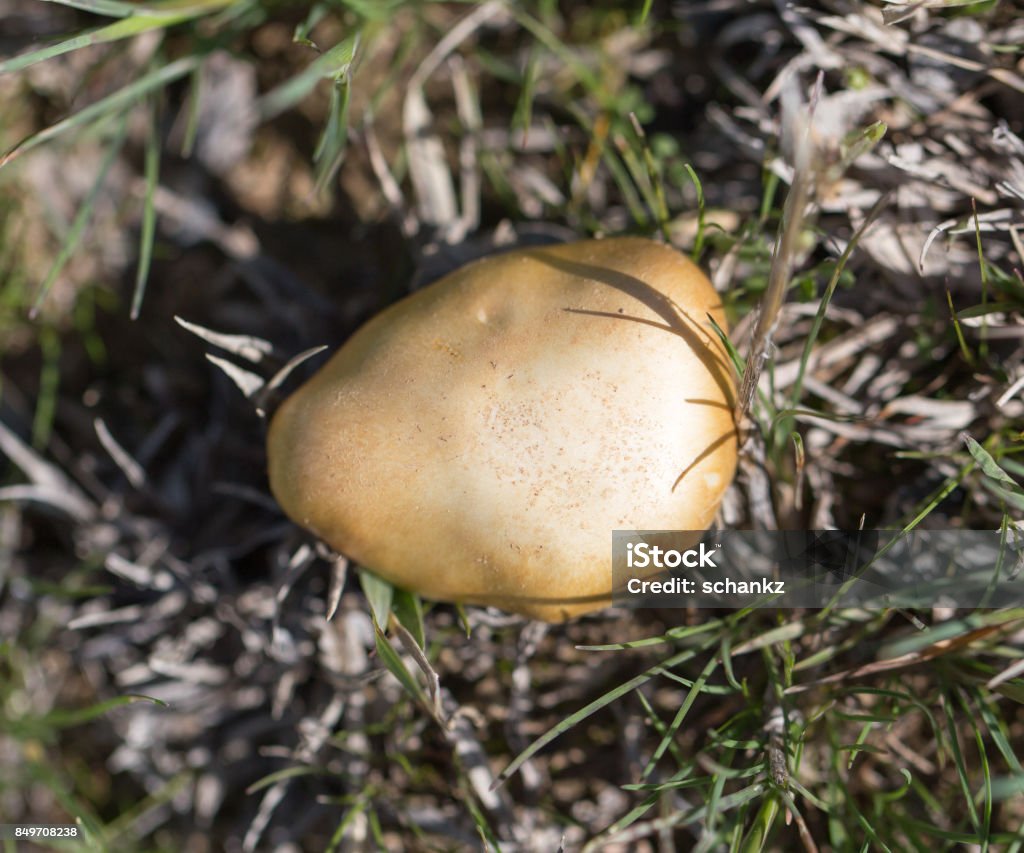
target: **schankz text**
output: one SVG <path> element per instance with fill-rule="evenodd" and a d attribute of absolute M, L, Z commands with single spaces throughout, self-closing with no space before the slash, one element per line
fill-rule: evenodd
<path fill-rule="evenodd" d="M 786 582 L 764 579 L 736 581 L 730 578 L 716 581 L 701 581 L 699 591 L 703 595 L 784 595 Z M 638 594 L 693 595 L 698 592 L 697 581 L 685 578 L 673 577 L 662 581 L 653 581 L 631 578 L 626 585 L 627 592 L 634 595 Z"/>
<path fill-rule="evenodd" d="M 704 543 L 700 543 L 699 548 L 684 550 L 666 549 L 647 543 L 630 543 L 626 545 L 627 568 L 675 568 L 681 566 L 692 568 L 718 568 L 712 558 L 720 546 L 708 550 Z"/>

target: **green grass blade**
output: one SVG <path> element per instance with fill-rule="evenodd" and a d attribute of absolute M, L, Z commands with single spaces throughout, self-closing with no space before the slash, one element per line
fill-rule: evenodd
<path fill-rule="evenodd" d="M 730 777 L 730 772 L 719 772 L 719 768 L 716 768 L 716 772 L 706 806 L 707 816 L 705 827 L 706 837 L 710 838 L 714 835 L 715 822 L 720 813 L 719 806 L 726 784 Z M 722 767 L 721 770 L 729 770 L 730 768 Z M 729 754 L 731 761 L 732 750 Z"/>
<path fill-rule="evenodd" d="M 608 99 L 601 79 L 587 64 L 580 60 L 570 47 L 557 35 L 540 21 L 524 11 L 518 10 L 513 5 L 510 10 L 517 22 L 535 38 L 537 42 L 545 47 L 570 69 L 574 77 L 601 102 L 603 106 L 612 106 L 605 103 Z"/>
<path fill-rule="evenodd" d="M 329 113 L 314 155 L 316 166 L 316 188 L 318 192 L 323 190 L 336 173 L 343 159 L 348 137 L 348 120 L 351 86 L 347 76 L 335 81 L 331 94 Z"/>
<path fill-rule="evenodd" d="M 983 308 L 989 301 L 989 294 L 990 286 L 988 272 L 989 265 L 985 260 L 981 235 L 980 221 L 978 217 L 976 200 L 972 197 L 971 202 L 974 222 L 976 245 L 982 290 L 981 299 Z M 987 314 L 983 314 L 980 339 L 979 351 L 982 358 L 986 358 L 988 354 L 988 321 Z"/>
<path fill-rule="evenodd" d="M 778 799 L 774 796 L 769 796 L 764 799 L 751 827 L 739 848 L 742 853 L 761 853 L 764 849 L 779 813 L 779 806 Z"/>
<path fill-rule="evenodd" d="M 939 724 L 928 705 L 908 692 L 892 689 L 864 686 L 852 686 L 838 691 L 839 694 L 845 694 L 854 695 L 865 694 L 888 697 L 909 703 L 919 710 L 927 719 L 931 728 L 933 737 L 938 741 L 940 737 Z"/>
<path fill-rule="evenodd" d="M 187 100 L 186 125 L 181 144 L 181 157 L 186 158 L 191 158 L 198 132 L 202 94 L 202 68 L 198 67 L 191 72 Z"/>
<path fill-rule="evenodd" d="M 684 168 L 693 184 L 696 192 L 698 213 L 696 234 L 694 240 L 694 246 L 690 256 L 697 263 L 703 252 L 706 224 L 706 203 L 702 183 L 691 163 L 685 163 Z"/>
<path fill-rule="evenodd" d="M 130 842 L 140 837 L 139 828 L 154 811 L 162 806 L 170 803 L 184 790 L 195 781 L 191 770 L 186 769 L 177 773 L 143 799 L 117 815 L 104 829 L 102 850 L 123 849 L 134 846 Z"/>
<path fill-rule="evenodd" d="M 885 193 L 875 204 L 851 238 L 838 260 L 832 275 L 824 291 L 798 363 L 798 370 L 790 395 L 790 407 L 796 407 L 799 402 L 807 366 L 825 318 L 826 312 L 840 280 L 843 271 L 853 251 L 862 238 L 864 233 L 882 211 L 889 200 L 889 194 Z"/>
<path fill-rule="evenodd" d="M 1015 799 L 1024 794 L 1024 774 L 995 779 L 992 785 L 992 795 L 995 799 L 1000 800 Z"/>
<path fill-rule="evenodd" d="M 644 709 L 645 713 L 660 736 L 666 737 L 668 731 L 668 727 L 657 713 L 641 690 L 637 690 L 636 694 Z M 692 768 L 692 764 L 687 762 L 679 746 L 674 739 L 670 737 L 669 750 L 681 769 Z M 639 785 L 633 786 L 625 784 L 624 789 L 641 789 L 647 786 Z M 656 790 L 660 790 L 660 785 L 649 786 Z"/>
<path fill-rule="evenodd" d="M 164 15 L 171 16 L 179 14 L 187 14 L 191 16 L 205 15 L 224 9 L 229 9 L 234 6 L 246 6 L 245 0 L 155 0 L 151 2 L 138 3 L 136 14 L 145 15 Z"/>
<path fill-rule="evenodd" d="M 616 651 L 649 646 L 678 641 L 699 634 L 720 629 L 722 625 L 722 620 L 716 619 L 697 625 L 689 626 L 680 626 L 669 629 L 664 635 L 619 643 L 596 645 L 580 645 L 575 648 L 581 651 Z"/>
<path fill-rule="evenodd" d="M 1024 769 L 1008 739 L 1004 725 L 980 690 L 975 689 L 974 696 L 980 711 L 980 715 L 985 724 L 991 738 L 999 752 L 1010 768 L 1019 776 L 1024 776 Z"/>
<path fill-rule="evenodd" d="M 364 812 L 370 801 L 370 797 L 364 794 L 362 794 L 340 820 L 328 844 L 326 849 L 328 853 L 341 849 L 342 843 L 345 838 L 348 828 L 358 816 Z"/>
<path fill-rule="evenodd" d="M 631 112 L 629 118 L 636 140 L 639 145 L 642 167 L 636 161 L 635 153 L 627 146 L 626 151 L 630 156 L 626 162 L 634 176 L 634 180 L 644 196 L 648 208 L 654 217 L 666 242 L 670 242 L 668 223 L 670 214 L 661 171 L 648 142 L 646 134 L 635 113 Z"/>
<path fill-rule="evenodd" d="M 962 691 L 957 689 L 956 696 L 974 736 L 977 753 L 980 760 L 983 784 L 980 794 L 982 805 L 981 825 L 979 833 L 981 837 L 981 853 L 987 853 L 991 839 L 991 827 L 993 807 L 993 794 L 991 770 L 985 745 L 985 740 L 977 721 L 977 715 L 968 703 Z"/>
<path fill-rule="evenodd" d="M 257 111 L 263 121 L 277 116 L 303 100 L 322 79 L 331 79 L 340 80 L 348 74 L 359 44 L 360 31 L 357 31 L 320 56 L 305 69 L 258 99 L 256 103 Z"/>
<path fill-rule="evenodd" d="M 41 359 L 35 409 L 31 430 L 31 444 L 37 450 L 42 450 L 48 445 L 55 421 L 61 376 L 60 369 L 61 337 L 53 327 L 44 326 L 40 329 L 39 342 Z"/>
<path fill-rule="evenodd" d="M 60 250 L 39 290 L 30 313 L 30 318 L 36 316 L 50 289 L 78 247 L 107 176 L 122 147 L 127 131 L 127 115 L 122 117 L 121 124 L 101 163 L 96 179 L 78 211 Z"/>
<path fill-rule="evenodd" d="M 513 113 L 510 125 L 513 139 L 525 140 L 527 134 L 532 123 L 533 107 L 540 66 L 538 49 L 535 44 L 529 53 L 523 75 L 520 94 Z"/>
<path fill-rule="evenodd" d="M 763 632 L 742 643 L 731 652 L 733 657 L 744 655 L 778 643 L 783 643 L 801 636 L 806 632 L 807 626 L 800 622 L 790 622 Z"/>
<path fill-rule="evenodd" d="M 406 628 L 412 636 L 420 649 L 424 649 L 426 645 L 422 602 L 419 596 L 401 588 L 395 588 L 391 608 L 400 624 Z"/>
<path fill-rule="evenodd" d="M 838 751 L 849 751 L 850 755 L 847 764 L 847 770 L 851 769 L 857 757 L 860 752 L 867 752 L 876 754 L 885 755 L 886 750 L 867 744 L 866 740 L 873 728 L 873 724 L 869 722 L 863 725 L 856 741 L 851 744 L 840 744 L 837 748 Z"/>
<path fill-rule="evenodd" d="M 1019 310 L 1020 306 L 1019 302 L 1007 301 L 1000 301 L 998 302 L 990 302 L 983 304 L 979 304 L 957 311 L 955 317 L 960 320 L 971 319 L 1009 311 Z"/>
<path fill-rule="evenodd" d="M 139 260 L 130 314 L 132 320 L 138 319 L 148 280 L 152 257 L 156 222 L 155 196 L 159 178 L 160 152 L 160 140 L 158 128 L 158 105 L 155 98 L 151 106 L 150 125 L 145 147 L 143 213 L 140 240 Z"/>
<path fill-rule="evenodd" d="M 359 573 L 361 587 L 370 605 L 372 614 L 375 624 L 383 628 L 388 625 L 394 593 L 394 587 L 387 581 L 381 578 L 370 570 L 363 568 Z"/>
<path fill-rule="evenodd" d="M 146 74 L 108 96 L 95 102 L 49 127 L 27 137 L 0 157 L 0 168 L 19 156 L 70 131 L 78 129 L 98 119 L 113 115 L 138 99 L 188 74 L 200 65 L 204 57 L 202 54 L 194 54 L 175 61 L 155 71 Z"/>
<path fill-rule="evenodd" d="M 900 772 L 904 777 L 905 783 L 898 788 L 888 792 L 879 792 L 878 796 L 880 801 L 887 804 L 895 802 L 903 798 L 911 789 L 913 781 L 913 777 L 909 770 L 905 768 L 900 768 Z"/>
<path fill-rule="evenodd" d="M 774 429 L 782 420 L 799 417 L 811 417 L 838 423 L 853 423 L 864 422 L 866 418 L 854 415 L 846 415 L 827 413 L 805 408 L 787 408 L 779 411 L 772 417 L 770 424 Z"/>
<path fill-rule="evenodd" d="M 58 43 L 5 61 L 0 63 L 0 75 L 19 71 L 40 62 L 86 47 L 113 42 L 134 37 L 146 32 L 171 26 L 189 19 L 195 16 L 190 14 L 181 14 L 173 16 L 145 17 L 137 16 L 123 18 L 115 22 L 80 34 Z"/>
<path fill-rule="evenodd" d="M 54 762 L 44 759 L 29 762 L 26 785 L 43 785 L 67 814 L 76 816 L 76 822 L 83 834 L 85 842 L 94 850 L 104 853 L 109 849 L 103 842 L 103 831 L 102 822 L 89 801 L 69 788 L 53 766 Z M 12 842 L 4 849 L 17 853 L 18 849 Z"/>
<path fill-rule="evenodd" d="M 210 13 L 232 5 L 238 0 L 155 0 L 155 2 L 128 3 L 117 0 L 40 0 L 109 17 L 124 18 L 134 16 L 159 16 L 170 17 L 181 15 L 192 17 Z"/>
<path fill-rule="evenodd" d="M 676 811 L 665 817 L 652 821 L 652 828 L 656 830 L 676 826 L 686 826 L 708 819 L 708 806 L 697 806 L 687 811 Z M 764 782 L 757 782 L 743 788 L 734 794 L 730 794 L 718 801 L 718 811 L 722 813 L 741 807 L 764 794 L 766 786 Z M 615 837 L 620 829 L 617 823 L 584 847 L 584 853 L 594 850 L 603 849 L 602 845 L 611 843 L 617 840 Z"/>
<path fill-rule="evenodd" d="M 985 475 L 994 480 L 1008 485 L 1014 490 L 1020 490 L 1021 486 L 1003 470 L 989 452 L 968 434 L 964 432 L 963 439 L 969 452 Z"/>
<path fill-rule="evenodd" d="M 945 713 L 948 732 L 948 741 L 970 820 L 975 832 L 976 836 L 981 835 L 981 823 L 971 790 L 971 785 L 966 763 L 959 742 L 956 720 L 953 713 L 952 700 L 951 696 L 947 693 L 942 704 Z"/>
<path fill-rule="evenodd" d="M 386 668 L 396 679 L 409 695 L 424 709 L 433 714 L 431 705 L 422 687 L 405 665 L 398 653 L 387 639 L 383 631 L 379 625 L 375 625 L 375 642 L 378 655 L 381 661 Z"/>
<path fill-rule="evenodd" d="M 887 132 L 887 125 L 881 121 L 877 121 L 862 129 L 851 132 L 843 141 L 840 146 L 840 158 L 838 163 L 831 167 L 831 176 L 837 179 L 861 156 L 874 148 Z"/>
<path fill-rule="evenodd" d="M 877 656 L 881 659 L 890 659 L 913 653 L 940 642 L 954 640 L 982 627 L 984 623 L 977 614 L 970 614 L 960 619 L 951 619 L 922 631 L 918 631 L 905 637 L 886 642 L 878 649 Z"/>
<path fill-rule="evenodd" d="M 501 847 L 498 839 L 477 802 L 476 797 L 465 791 L 464 801 L 483 845 L 482 849 L 488 853 L 501 853 Z"/>
<path fill-rule="evenodd" d="M 600 839 L 614 837 L 637 821 L 653 807 L 658 803 L 662 796 L 660 792 L 650 795 L 642 801 L 625 815 L 605 830 L 599 838 Z M 588 848 L 584 848 L 585 853 L 589 853 L 590 848 L 588 844 Z"/>
<path fill-rule="evenodd" d="M 955 332 L 961 352 L 967 364 L 973 367 L 975 366 L 975 359 L 966 342 L 958 317 L 958 313 L 955 308 L 952 299 L 952 295 L 948 287 L 946 291 L 947 302 L 949 309 Z"/>
<path fill-rule="evenodd" d="M 732 343 L 727 334 L 709 313 L 705 316 L 709 321 L 714 331 L 725 348 L 734 368 L 738 375 L 742 377 L 743 371 L 745 368 L 745 363 L 743 358 Z"/>
<path fill-rule="evenodd" d="M 245 793 L 250 795 L 282 781 L 312 775 L 323 775 L 326 771 L 321 768 L 310 765 L 300 765 L 286 768 L 268 774 L 246 788 Z"/>
<path fill-rule="evenodd" d="M 104 715 L 117 708 L 138 702 L 148 702 L 160 706 L 167 707 L 166 703 L 158 699 L 140 694 L 127 694 L 100 702 L 83 709 L 53 711 L 41 718 L 38 723 L 43 727 L 68 728 L 84 724 Z"/>
<path fill-rule="evenodd" d="M 884 843 L 877 833 L 869 820 L 851 803 L 851 807 L 856 817 L 859 824 L 862 828 L 884 853 L 893 853 L 890 847 Z"/>
<path fill-rule="evenodd" d="M 970 833 L 943 829 L 939 826 L 906 816 L 900 816 L 901 830 L 913 829 L 922 834 L 958 844 L 973 844 L 977 843 L 977 837 Z M 872 833 L 872 837 L 877 841 L 877 837 Z"/>
<path fill-rule="evenodd" d="M 758 218 L 758 222 L 762 225 L 766 224 L 775 204 L 775 197 L 777 193 L 782 179 L 773 171 L 765 167 L 763 180 L 764 184 Z"/>
<path fill-rule="evenodd" d="M 136 5 L 115 0 L 41 0 L 41 2 L 47 2 L 67 7 L 81 10 L 104 16 L 121 18 L 136 14 L 137 10 Z"/>
<path fill-rule="evenodd" d="M 701 649 L 687 649 L 676 654 L 604 694 L 551 728 L 517 756 L 498 776 L 492 786 L 494 788 L 502 784 L 518 771 L 520 767 L 534 755 L 562 734 L 593 714 L 660 674 L 662 670 L 675 666 L 696 656 Z"/>
<path fill-rule="evenodd" d="M 326 16 L 328 12 L 327 4 L 317 3 L 311 7 L 305 19 L 301 21 L 296 25 L 292 38 L 293 42 L 299 44 L 316 49 L 316 45 L 310 37 L 313 30 Z"/>
<path fill-rule="evenodd" d="M 666 670 L 663 670 L 662 675 L 679 684 L 685 686 L 688 690 L 696 687 L 700 693 L 711 695 L 730 695 L 736 690 L 730 685 L 714 685 L 700 684 L 700 679 L 695 680 L 689 679 Z"/>
<path fill-rule="evenodd" d="M 719 658 L 723 665 L 723 671 L 727 682 L 735 691 L 746 695 L 746 688 L 736 678 L 732 664 L 732 635 L 728 632 L 723 632 L 720 648 Z"/>

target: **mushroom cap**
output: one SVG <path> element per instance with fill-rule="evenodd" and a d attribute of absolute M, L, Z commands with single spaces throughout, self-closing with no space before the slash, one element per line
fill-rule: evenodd
<path fill-rule="evenodd" d="M 272 420 L 268 436 L 269 485 L 286 514 L 341 552 L 394 583 L 431 599 L 490 605 L 552 622 L 610 604 L 612 532 L 617 529 L 704 530 L 711 522 L 736 468 L 735 385 L 730 362 L 707 317 L 726 327 L 720 300 L 706 277 L 686 257 L 660 243 L 640 238 L 616 238 L 513 251 L 473 262 L 388 308 L 359 329 L 315 375 L 284 402 Z"/>

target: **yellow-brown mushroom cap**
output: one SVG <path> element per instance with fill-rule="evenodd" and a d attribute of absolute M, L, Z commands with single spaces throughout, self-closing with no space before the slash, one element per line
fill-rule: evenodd
<path fill-rule="evenodd" d="M 509 252 L 473 263 L 397 303 L 368 322 L 275 413 L 268 437 L 269 478 L 273 493 L 288 515 L 338 550 L 396 584 L 436 600 L 486 604 L 548 620 L 560 620 L 608 604 L 611 591 L 611 543 L 613 529 L 705 529 L 712 520 L 736 467 L 733 370 L 707 316 L 726 327 L 719 298 L 707 279 L 691 261 L 668 247 L 642 238 L 615 238 Z"/>

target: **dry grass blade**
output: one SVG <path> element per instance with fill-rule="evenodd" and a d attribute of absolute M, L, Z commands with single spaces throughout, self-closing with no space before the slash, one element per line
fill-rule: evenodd
<path fill-rule="evenodd" d="M 446 230 L 459 227 L 458 207 L 450 170 L 441 137 L 430 131 L 432 116 L 423 91 L 424 84 L 449 55 L 464 41 L 490 20 L 507 13 L 503 3 L 490 0 L 468 14 L 450 29 L 422 62 L 411 77 L 403 104 L 402 123 L 409 163 L 409 170 L 416 195 L 419 221 Z"/>
<path fill-rule="evenodd" d="M 427 693 L 434 716 L 442 727 L 446 727 L 448 722 L 441 702 L 440 685 L 440 678 L 416 640 L 400 621 L 392 613 L 389 620 L 389 630 L 397 636 L 406 652 L 414 661 L 426 679 L 427 685 Z"/>
<path fill-rule="evenodd" d="M 332 559 L 331 564 L 332 568 L 331 573 L 330 585 L 327 598 L 327 612 L 326 617 L 327 621 L 332 620 L 337 613 L 342 593 L 348 573 L 349 562 L 345 557 L 337 556 Z"/>
<path fill-rule="evenodd" d="M 138 489 L 143 487 L 146 481 L 145 472 L 141 465 L 117 442 L 102 418 L 95 418 L 94 427 L 101 443 L 124 474 L 132 486 Z"/>
<path fill-rule="evenodd" d="M 275 390 L 281 386 L 296 368 L 308 360 L 328 349 L 328 345 L 319 345 L 305 350 L 297 354 L 290 359 L 278 370 L 273 375 L 266 384 L 266 388 L 269 392 Z"/>
<path fill-rule="evenodd" d="M 273 345 L 267 341 L 251 336 L 220 333 L 188 321 L 181 317 L 175 316 L 175 320 L 180 326 L 206 342 L 256 364 L 260 363 L 273 352 Z"/>
<path fill-rule="evenodd" d="M 47 503 L 67 513 L 80 522 L 88 522 L 94 519 L 97 513 L 97 508 L 81 489 L 76 485 L 57 467 L 47 462 L 4 424 L 0 421 L 0 451 L 29 478 L 35 488 L 11 487 L 0 489 L 0 500 L 6 499 L 11 500 L 31 499 Z"/>
<path fill-rule="evenodd" d="M 252 399 L 264 386 L 264 381 L 262 377 L 250 371 L 246 370 L 223 358 L 207 353 L 205 358 L 225 373 L 239 389 L 247 399 Z"/>
<path fill-rule="evenodd" d="M 890 658 L 875 661 L 852 669 L 834 673 L 823 678 L 794 685 L 785 691 L 788 696 L 803 692 L 817 686 L 840 683 L 917 665 L 961 650 L 978 640 L 1005 630 L 1005 626 L 996 624 L 980 627 L 950 639 L 939 640 L 923 648 Z"/>
<path fill-rule="evenodd" d="M 796 261 L 799 240 L 812 196 L 814 181 L 815 159 L 818 155 L 812 138 L 811 117 L 799 103 L 797 93 L 790 88 L 784 97 L 784 125 L 794 138 L 793 177 L 784 207 L 779 233 L 773 253 L 767 287 L 759 305 L 756 326 L 753 333 L 735 411 L 735 422 L 741 426 L 746 423 L 763 368 L 770 355 L 773 334 L 779 319 L 779 315 Z"/>

